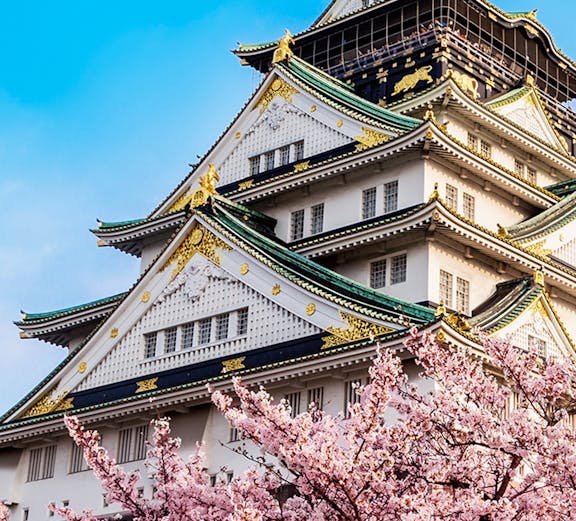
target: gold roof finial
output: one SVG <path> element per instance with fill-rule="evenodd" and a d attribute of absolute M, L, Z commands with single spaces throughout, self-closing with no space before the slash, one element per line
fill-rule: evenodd
<path fill-rule="evenodd" d="M 510 238 L 510 236 L 506 227 L 504 227 L 499 224 L 497 224 L 498 228 L 498 234 L 499 238 L 505 239 Z"/>
<path fill-rule="evenodd" d="M 441 318 L 445 316 L 447 312 L 446 308 L 443 301 L 441 301 L 439 306 L 436 308 L 435 315 L 436 318 Z"/>
<path fill-rule="evenodd" d="M 200 178 L 199 182 L 201 187 L 211 194 L 216 194 L 217 192 L 215 187 L 215 183 L 219 181 L 220 177 L 216 171 L 214 164 L 210 163 L 208 172 Z"/>
<path fill-rule="evenodd" d="M 535 81 L 534 76 L 530 75 L 532 74 L 527 74 L 525 82 L 527 83 L 525 84 L 532 87 L 535 85 Z"/>
<path fill-rule="evenodd" d="M 533 275 L 534 284 L 535 284 L 539 286 L 544 287 L 545 285 L 544 275 L 542 267 L 538 268 L 540 269 L 534 270 Z"/>
<path fill-rule="evenodd" d="M 439 186 L 438 182 L 435 182 L 433 191 L 432 192 L 428 200 L 428 202 L 432 202 L 438 200 L 440 196 L 439 195 Z"/>
<path fill-rule="evenodd" d="M 295 41 L 289 29 L 285 29 L 285 35 L 279 39 L 277 48 L 274 53 L 272 63 L 276 64 L 284 61 L 294 54 L 291 48 L 291 45 L 295 45 Z"/>

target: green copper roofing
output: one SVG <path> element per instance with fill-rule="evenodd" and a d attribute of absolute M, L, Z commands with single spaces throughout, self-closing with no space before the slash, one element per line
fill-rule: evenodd
<path fill-rule="evenodd" d="M 504 93 L 501 95 L 485 103 L 488 107 L 493 108 L 497 108 L 514 102 L 522 98 L 532 90 L 531 86 L 527 85 L 520 87 Z"/>
<path fill-rule="evenodd" d="M 279 242 L 264 236 L 248 226 L 216 201 L 211 208 L 207 206 L 196 209 L 209 221 L 225 233 L 231 234 L 245 246 L 247 251 L 266 263 L 279 273 L 306 289 L 356 312 L 384 320 L 391 320 L 403 325 L 408 321 L 412 323 L 427 324 L 434 320 L 434 310 L 415 304 L 411 304 L 369 288 L 336 273 L 305 257 L 290 250 Z"/>
<path fill-rule="evenodd" d="M 293 57 L 279 64 L 281 68 L 333 99 L 338 103 L 348 108 L 366 115 L 385 125 L 404 131 L 413 129 L 422 124 L 422 120 L 395 113 L 365 99 L 353 92 L 350 87 L 297 57 Z"/>
<path fill-rule="evenodd" d="M 121 300 L 128 293 L 124 292 L 112 296 L 100 299 L 87 303 L 67 308 L 54 311 L 39 313 L 28 313 L 22 312 L 23 320 L 16 324 L 27 324 L 33 322 L 42 322 L 65 316 L 74 314 L 81 311 L 87 310 L 108 304 L 115 303 Z"/>
<path fill-rule="evenodd" d="M 117 222 L 105 222 L 98 220 L 98 229 L 119 228 L 128 227 L 134 225 L 139 224 L 145 221 L 145 219 L 136 219 L 132 220 Z"/>
<path fill-rule="evenodd" d="M 544 291 L 543 287 L 534 283 L 533 277 L 525 277 L 498 284 L 496 290 L 488 300 L 475 310 L 475 315 L 469 320 L 470 326 L 479 328 L 487 333 L 493 333 L 505 327 L 513 321 L 525 311 Z"/>
<path fill-rule="evenodd" d="M 548 191 L 560 197 L 565 197 L 572 194 L 576 191 L 576 179 L 570 179 L 565 181 L 564 181 L 545 187 Z"/>
<path fill-rule="evenodd" d="M 273 41 L 271 42 L 252 44 L 245 44 L 239 43 L 238 46 L 237 52 L 249 52 L 266 48 L 277 44 L 277 41 Z"/>
<path fill-rule="evenodd" d="M 511 237 L 519 241 L 532 240 L 547 235 L 561 228 L 576 218 L 576 192 L 561 200 L 553 206 L 533 217 L 516 225 L 508 227 L 507 230 Z"/>

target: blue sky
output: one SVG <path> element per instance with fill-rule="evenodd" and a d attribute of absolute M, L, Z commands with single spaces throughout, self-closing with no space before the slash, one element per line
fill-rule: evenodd
<path fill-rule="evenodd" d="M 327 4 L 329 0 L 221 0 L 217 2 L 126 0 L 122 2 L 99 0 L 46 2 L 37 0 L 4 3 L 0 8 L 0 218 L 3 225 L 0 242 L 0 348 L 3 373 L 0 383 L 0 413 L 15 403 L 65 356 L 65 350 L 35 341 L 20 341 L 13 320 L 19 319 L 19 309 L 35 312 L 57 309 L 107 296 L 127 289 L 138 275 L 138 260 L 110 249 L 99 249 L 88 230 L 96 225 L 96 218 L 111 221 L 142 217 L 151 211 L 188 172 L 188 165 L 204 154 L 237 113 L 260 80 L 260 74 L 241 66 L 229 51 L 239 41 L 250 43 L 277 39 L 288 26 L 294 33 L 307 28 Z M 542 2 L 538 17 L 547 25 L 566 54 L 576 57 L 571 25 L 576 15 L 576 2 Z M 539 6 L 511 0 L 496 2 L 507 11 L 523 11 Z"/>

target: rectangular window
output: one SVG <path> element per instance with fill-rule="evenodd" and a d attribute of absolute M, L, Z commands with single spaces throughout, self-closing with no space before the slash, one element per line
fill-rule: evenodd
<path fill-rule="evenodd" d="M 295 143 L 294 148 L 295 146 L 295 161 L 299 161 L 303 159 L 304 157 L 304 141 L 300 141 Z"/>
<path fill-rule="evenodd" d="M 384 260 L 377 261 L 370 264 L 370 287 L 375 288 L 381 288 L 386 286 L 386 259 L 382 259 Z"/>
<path fill-rule="evenodd" d="M 475 134 L 469 133 L 468 132 L 467 141 L 468 147 L 469 147 L 475 151 L 479 150 L 478 149 L 478 138 Z"/>
<path fill-rule="evenodd" d="M 457 277 L 456 292 L 456 305 L 457 311 L 461 312 L 466 315 L 469 315 L 470 284 L 467 280 Z"/>
<path fill-rule="evenodd" d="M 309 389 L 307 395 L 308 399 L 307 401 L 309 409 L 313 405 L 317 409 L 323 409 L 323 401 L 324 387 L 316 387 L 318 388 Z"/>
<path fill-rule="evenodd" d="M 177 332 L 177 328 L 169 328 L 164 331 L 164 353 L 173 353 L 176 349 Z"/>
<path fill-rule="evenodd" d="M 182 340 L 181 349 L 191 349 L 193 346 L 194 323 L 189 323 L 182 326 Z"/>
<path fill-rule="evenodd" d="M 290 146 L 284 146 L 279 149 L 280 165 L 286 165 L 290 163 Z"/>
<path fill-rule="evenodd" d="M 491 145 L 487 142 L 483 140 L 481 140 L 480 145 L 480 154 L 485 157 L 490 158 L 492 157 L 492 149 Z"/>
<path fill-rule="evenodd" d="M 517 159 L 515 159 L 514 164 L 514 170 L 517 175 L 524 178 L 525 166 L 522 162 Z"/>
<path fill-rule="evenodd" d="M 374 187 L 362 191 L 362 219 L 367 219 L 372 218 L 376 216 L 376 200 L 377 190 L 376 187 Z"/>
<path fill-rule="evenodd" d="M 297 240 L 302 238 L 304 233 L 304 208 L 291 213 L 291 229 L 290 236 L 291 240 Z"/>
<path fill-rule="evenodd" d="M 145 344 L 145 350 L 144 354 L 145 358 L 152 358 L 156 356 L 157 335 L 157 331 L 152 333 L 144 334 Z"/>
<path fill-rule="evenodd" d="M 254 176 L 258 174 L 260 171 L 260 156 L 254 156 L 256 157 L 252 157 L 249 159 L 250 171 L 250 176 Z"/>
<path fill-rule="evenodd" d="M 265 164 L 265 171 L 270 170 L 274 168 L 275 158 L 275 151 L 269 151 L 271 152 L 266 152 L 264 156 Z"/>
<path fill-rule="evenodd" d="M 30 455 L 27 479 L 27 481 L 35 481 L 52 478 L 54 476 L 56 449 L 56 445 L 51 445 L 49 446 L 30 450 Z"/>
<path fill-rule="evenodd" d="M 120 430 L 119 433 L 118 454 L 117 459 L 118 463 L 123 463 L 145 459 L 146 455 L 146 447 L 148 436 L 148 424 L 135 427 L 131 427 Z"/>
<path fill-rule="evenodd" d="M 75 473 L 85 471 L 89 468 L 84 458 L 82 449 L 74 442 L 72 442 L 71 456 L 70 458 L 69 473 Z"/>
<path fill-rule="evenodd" d="M 384 213 L 388 213 L 396 211 L 398 207 L 398 181 L 394 181 L 389 183 L 384 184 Z"/>
<path fill-rule="evenodd" d="M 315 205 L 311 207 L 311 233 L 312 235 L 320 233 L 323 231 L 324 209 L 324 205 L 322 202 L 321 204 Z"/>
<path fill-rule="evenodd" d="M 240 441 L 241 439 L 239 431 L 237 428 L 231 427 L 229 433 L 229 442 L 233 442 Z"/>
<path fill-rule="evenodd" d="M 443 270 L 440 270 L 439 296 L 442 304 L 449 308 L 452 308 L 453 278 L 452 274 L 447 272 Z"/>
<path fill-rule="evenodd" d="M 206 319 L 200 320 L 198 324 L 199 330 L 198 336 L 199 336 L 198 340 L 199 344 L 206 344 L 210 342 L 211 338 L 211 329 L 212 321 L 211 317 Z"/>
<path fill-rule="evenodd" d="M 392 257 L 391 262 L 390 277 L 390 281 L 391 285 L 401 283 L 406 281 L 407 267 L 407 255 L 405 254 Z"/>
<path fill-rule="evenodd" d="M 526 171 L 526 180 L 532 183 L 535 184 L 537 183 L 537 173 L 535 169 L 530 167 L 528 167 Z"/>
<path fill-rule="evenodd" d="M 344 407 L 346 419 L 350 417 L 348 406 L 360 402 L 360 397 L 357 391 L 364 383 L 363 378 L 355 378 L 357 379 L 352 379 L 345 382 L 345 388 Z"/>
<path fill-rule="evenodd" d="M 290 413 L 293 418 L 297 416 L 300 412 L 300 392 L 294 392 L 296 393 L 291 393 L 285 396 L 285 399 L 290 408 Z"/>
<path fill-rule="evenodd" d="M 456 211 L 458 207 L 458 192 L 457 188 L 449 184 L 446 184 L 446 203 L 448 207 Z"/>
<path fill-rule="evenodd" d="M 463 216 L 471 221 L 475 221 L 475 198 L 469 194 L 465 193 L 463 195 Z"/>
<path fill-rule="evenodd" d="M 216 317 L 216 340 L 223 340 L 228 338 L 229 322 L 229 314 L 223 314 Z"/>
<path fill-rule="evenodd" d="M 248 308 L 243 308 L 238 311 L 237 320 L 237 335 L 239 336 L 246 335 L 248 331 Z"/>

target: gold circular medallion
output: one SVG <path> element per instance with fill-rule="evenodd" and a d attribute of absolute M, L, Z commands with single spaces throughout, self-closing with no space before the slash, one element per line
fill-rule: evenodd
<path fill-rule="evenodd" d="M 310 303 L 306 308 L 306 313 L 309 317 L 310 316 L 314 315 L 316 311 L 316 307 L 315 304 Z"/>
<path fill-rule="evenodd" d="M 240 133 L 242 132 L 238 132 L 235 134 L 235 138 L 238 139 L 240 139 L 242 134 Z"/>
<path fill-rule="evenodd" d="M 142 302 L 145 303 L 149 302 L 150 298 L 150 292 L 144 292 L 141 299 Z"/>
<path fill-rule="evenodd" d="M 314 104 L 312 107 L 311 105 L 310 112 L 314 113 L 315 111 L 316 113 L 317 108 Z"/>
<path fill-rule="evenodd" d="M 204 233 L 202 229 L 198 227 L 193 230 L 191 234 L 190 238 L 192 245 L 196 246 L 202 242 L 203 237 Z"/>
<path fill-rule="evenodd" d="M 338 120 L 336 124 L 339 128 L 343 126 L 343 120 L 339 119 L 341 120 Z"/>
<path fill-rule="evenodd" d="M 110 337 L 112 338 L 116 338 L 118 336 L 119 332 L 117 328 L 113 328 L 110 333 Z"/>
<path fill-rule="evenodd" d="M 242 275 L 246 275 L 249 271 L 249 265 L 245 263 L 240 266 L 240 272 Z"/>
<path fill-rule="evenodd" d="M 78 372 L 81 374 L 85 373 L 87 369 L 87 363 L 83 361 L 83 362 L 80 363 L 78 367 Z"/>
<path fill-rule="evenodd" d="M 272 289 L 272 294 L 273 296 L 277 296 L 281 292 L 281 288 L 279 284 L 276 284 Z"/>
<path fill-rule="evenodd" d="M 271 86 L 271 87 L 273 91 L 277 91 L 281 89 L 282 85 L 282 81 L 279 79 L 275 79 Z"/>

